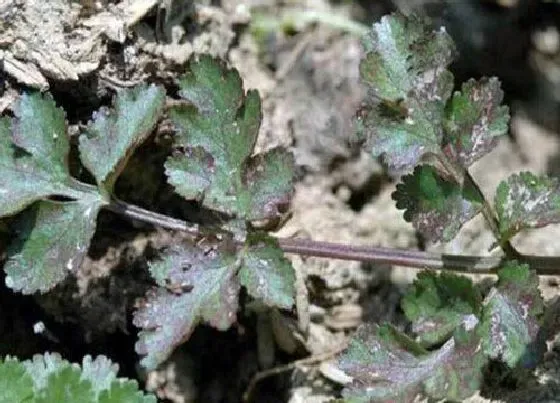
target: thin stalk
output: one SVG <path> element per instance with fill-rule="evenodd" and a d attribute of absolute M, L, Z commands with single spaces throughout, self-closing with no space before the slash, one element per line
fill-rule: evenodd
<path fill-rule="evenodd" d="M 443 166 L 454 178 L 457 182 L 465 186 L 465 183 L 476 191 L 483 202 L 481 211 L 484 218 L 501 248 L 508 257 L 512 259 L 520 259 L 521 255 L 514 247 L 509 240 L 503 241 L 503 237 L 499 229 L 499 222 L 493 208 L 480 188 L 478 184 L 467 169 L 457 164 L 450 161 L 443 155 L 437 155 L 436 157 Z"/>
<path fill-rule="evenodd" d="M 444 269 L 450 271 L 477 273 L 494 273 L 503 263 L 506 258 L 502 257 L 489 257 L 445 254 L 390 248 L 363 246 L 354 246 L 343 244 L 294 238 L 277 238 L 279 246 L 284 252 L 308 256 L 404 266 L 414 268 Z M 129 218 L 172 230 L 182 231 L 195 236 L 203 234 L 203 230 L 198 225 L 157 213 L 114 199 L 111 204 L 103 207 L 111 211 Z M 550 257 L 519 255 L 518 260 L 528 264 L 540 274 L 551 275 L 560 273 L 560 257 Z"/>

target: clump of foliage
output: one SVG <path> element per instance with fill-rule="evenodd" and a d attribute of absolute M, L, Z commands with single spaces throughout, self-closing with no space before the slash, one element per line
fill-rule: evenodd
<path fill-rule="evenodd" d="M 25 361 L 18 361 L 17 358 L 7 357 L 0 361 L 0 401 L 14 403 L 86 402 L 91 403 L 156 403 L 156 398 L 152 395 L 147 395 L 138 390 L 138 384 L 134 381 L 117 377 L 118 366 L 103 356 L 99 356 L 94 359 L 89 356 L 85 356 L 81 366 L 64 360 L 57 354 L 46 353 Z"/>
<path fill-rule="evenodd" d="M 64 114 L 49 95 L 26 93 L 18 99 L 13 116 L 0 119 L 0 218 L 8 216 L 15 236 L 8 247 L 5 267 L 7 287 L 26 294 L 49 291 L 80 266 L 96 227 L 96 218 L 101 208 L 188 233 L 191 241 L 170 246 L 148 265 L 155 284 L 134 314 L 134 324 L 141 329 L 136 347 L 144 367 L 151 370 L 163 362 L 179 344 L 187 340 L 197 324 L 206 323 L 223 331 L 236 322 L 241 287 L 256 301 L 271 307 L 291 309 L 294 303 L 294 270 L 283 251 L 324 256 L 353 258 L 355 250 L 342 245 L 273 239 L 264 230 L 280 223 L 293 194 L 294 162 L 290 153 L 278 148 L 254 155 L 254 148 L 261 121 L 261 102 L 257 91 L 244 91 L 238 72 L 207 56 L 201 56 L 178 81 L 180 100 L 167 105 L 163 87 L 145 85 L 119 92 L 112 107 L 98 110 L 79 138 L 79 158 L 96 183 L 82 183 L 71 175 L 68 162 L 70 147 Z M 445 30 L 434 31 L 421 19 L 392 14 L 376 24 L 365 42 L 367 54 L 361 65 L 361 75 L 369 90 L 367 101 L 358 116 L 359 137 L 374 156 L 382 156 L 390 170 L 405 174 L 393 197 L 404 216 L 429 241 L 450 241 L 465 222 L 482 212 L 507 257 L 496 269 L 498 281 L 487 294 L 465 277 L 428 271 L 420 274 L 402 306 L 412 324 L 413 338 L 388 325 L 365 325 L 358 330 L 347 351 L 340 356 L 340 366 L 354 381 L 342 393 L 348 401 L 409 401 L 419 392 L 436 399 L 461 400 L 480 388 L 482 368 L 491 360 L 500 360 L 510 367 L 534 365 L 542 352 L 541 321 L 544 308 L 536 273 L 511 246 L 509 240 L 522 229 L 539 227 L 560 221 L 560 199 L 557 180 L 528 173 L 515 174 L 500 184 L 492 207 L 468 172 L 469 166 L 489 152 L 508 129 L 509 114 L 497 79 L 470 80 L 454 93 L 453 75 L 447 69 L 456 51 Z M 148 138 L 165 114 L 175 124 L 174 150 L 165 163 L 165 175 L 177 194 L 221 215 L 221 226 L 204 228 L 133 206 L 115 198 L 114 185 L 136 148 Z M 20 388 L 27 394 L 58 382 L 74 382 L 78 390 L 98 396 L 99 401 L 111 401 L 114 372 L 103 368 L 103 390 L 87 373 L 92 361 L 84 361 L 82 372 L 57 358 L 47 375 L 28 369 L 38 367 L 6 358 L 0 382 L 17 373 L 24 377 Z M 402 262 L 402 252 L 395 252 L 395 262 Z"/>
<path fill-rule="evenodd" d="M 452 61 L 455 50 L 452 40 L 443 28 L 434 32 L 423 19 L 395 14 L 384 18 L 376 24 L 366 41 L 367 54 L 361 64 L 361 75 L 369 89 L 368 97 L 359 114 L 359 136 L 374 156 L 382 156 L 389 169 L 405 174 L 393 195 L 397 207 L 404 210 L 404 216 L 428 241 L 448 241 L 455 237 L 463 224 L 482 212 L 506 256 L 498 272 L 498 281 L 486 294 L 468 278 L 446 273 L 422 272 L 402 302 L 403 311 L 412 324 L 413 339 L 389 325 L 365 325 L 358 330 L 348 349 L 339 359 L 339 366 L 354 380 L 342 393 L 349 402 L 412 401 L 419 392 L 433 399 L 462 400 L 472 395 L 481 385 L 484 366 L 491 360 L 501 361 L 510 368 L 535 366 L 545 349 L 541 326 L 544 304 L 538 288 L 538 275 L 530 267 L 515 260 L 519 255 L 508 242 L 520 230 L 560 222 L 560 195 L 557 179 L 525 173 L 512 175 L 498 186 L 493 207 L 487 200 L 468 171 L 471 165 L 494 148 L 499 137 L 508 133 L 509 109 L 501 104 L 503 96 L 498 80 L 493 78 L 472 79 L 462 85 L 460 91 L 453 91 L 453 76 L 447 68 Z"/>

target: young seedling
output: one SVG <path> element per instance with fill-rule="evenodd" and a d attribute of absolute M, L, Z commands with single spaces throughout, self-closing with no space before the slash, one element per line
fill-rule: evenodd
<path fill-rule="evenodd" d="M 524 173 L 513 175 L 499 185 L 493 206 L 482 193 L 467 168 L 490 151 L 508 130 L 509 114 L 497 78 L 470 80 L 453 93 L 453 76 L 447 68 L 455 55 L 454 43 L 444 29 L 433 31 L 425 21 L 396 14 L 382 18 L 364 42 L 367 53 L 361 65 L 361 75 L 370 92 L 358 115 L 358 135 L 364 147 L 383 159 L 390 170 L 404 174 L 393 196 L 404 216 L 429 241 L 450 241 L 465 222 L 482 213 L 504 253 L 504 258 L 441 255 L 409 250 L 352 246 L 306 240 L 273 238 L 261 229 L 280 223 L 293 194 L 294 160 L 286 150 L 277 148 L 255 156 L 254 148 L 261 120 L 261 104 L 257 91 L 244 91 L 239 73 L 207 55 L 193 61 L 177 83 L 182 102 L 167 103 L 164 88 L 144 85 L 117 93 L 113 108 L 101 108 L 79 138 L 79 158 L 96 183 L 82 183 L 71 175 L 68 163 L 70 148 L 64 115 L 48 94 L 24 93 L 15 104 L 14 117 L 0 119 L 0 217 L 9 217 L 14 234 L 4 266 L 7 286 L 25 294 L 49 291 L 80 265 L 95 230 L 98 211 L 104 209 L 165 228 L 186 232 L 190 241 L 170 246 L 148 265 L 155 284 L 133 316 L 134 324 L 141 329 L 136 347 L 144 367 L 151 370 L 163 362 L 179 344 L 187 340 L 197 324 L 206 323 L 224 331 L 236 322 L 242 286 L 249 296 L 272 308 L 291 309 L 294 303 L 294 271 L 283 252 L 343 259 L 381 262 L 421 268 L 498 273 L 498 281 L 487 294 L 468 279 L 449 273 L 422 272 L 403 301 L 403 310 L 412 324 L 412 337 L 388 325 L 367 324 L 360 328 L 339 360 L 340 367 L 354 380 L 342 393 L 348 401 L 411 401 L 419 392 L 435 399 L 460 400 L 473 394 L 481 385 L 481 369 L 491 360 L 500 360 L 510 367 L 535 365 L 544 349 L 540 329 L 544 305 L 539 292 L 536 272 L 555 273 L 559 259 L 519 255 L 508 241 L 520 230 L 560 222 L 560 196 L 556 179 Z M 150 136 L 165 112 L 175 126 L 174 150 L 165 163 L 165 175 L 177 194 L 221 215 L 220 227 L 208 228 L 137 207 L 114 197 L 114 185 L 134 150 Z"/>

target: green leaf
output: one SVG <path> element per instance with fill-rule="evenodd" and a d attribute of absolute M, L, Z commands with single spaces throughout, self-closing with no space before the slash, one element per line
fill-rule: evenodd
<path fill-rule="evenodd" d="M 94 359 L 91 356 L 87 355 L 83 358 L 82 365 L 82 372 L 81 379 L 90 380 L 94 394 L 97 399 L 101 391 L 110 390 L 112 383 L 117 379 L 118 365 L 112 363 L 106 356 L 99 356 Z"/>
<path fill-rule="evenodd" d="M 146 140 L 156 125 L 163 111 L 165 100 L 165 91 L 162 87 L 141 85 L 134 88 L 121 91 L 117 95 L 113 110 L 102 108 L 94 114 L 93 121 L 89 124 L 85 134 L 80 136 L 79 147 L 82 161 L 86 167 L 95 177 L 99 185 L 104 184 L 110 192 L 118 176 L 129 158 L 137 147 Z"/>
<path fill-rule="evenodd" d="M 28 294 L 38 291 L 46 292 L 63 280 L 71 272 L 78 268 L 87 252 L 90 240 L 95 230 L 97 214 L 103 202 L 99 196 L 94 194 L 79 201 L 60 203 L 45 201 L 38 202 L 19 217 L 15 224 L 17 237 L 8 248 L 8 259 L 4 266 L 6 274 L 5 282 L 8 287 Z"/>
<path fill-rule="evenodd" d="M 12 358 L 8 357 L 0 363 L 0 403 L 21 403 L 31 401 L 34 395 L 33 386 L 33 380 L 27 372 L 23 364 Z"/>
<path fill-rule="evenodd" d="M 463 188 L 459 184 L 441 177 L 433 166 L 426 165 L 417 166 L 413 173 L 402 177 L 402 183 L 398 184 L 392 197 L 396 202 L 397 208 L 405 210 L 404 215 L 405 220 L 412 223 L 415 228 L 429 241 L 433 242 L 440 241 L 448 241 L 454 238 L 464 223 L 479 213 L 482 207 L 483 200 L 477 191 L 466 183 Z"/>
<path fill-rule="evenodd" d="M 544 351 L 544 340 L 539 340 L 540 318 L 544 311 L 544 303 L 538 287 L 539 282 L 537 274 L 529 269 L 528 265 L 509 262 L 498 272 L 499 279 L 496 287 L 491 290 L 484 303 L 481 331 L 484 352 L 490 357 L 505 362 L 508 366 L 513 368 L 519 363 L 530 366 L 536 362 L 540 353 Z"/>
<path fill-rule="evenodd" d="M 407 98 L 412 90 L 432 85 L 452 62 L 455 55 L 455 47 L 451 38 L 443 29 L 434 32 L 427 20 L 417 16 L 406 17 L 401 14 L 395 13 L 390 15 L 382 17 L 380 22 L 373 25 L 370 35 L 364 39 L 364 43 L 367 53 L 366 57 L 361 66 L 362 79 L 368 84 L 379 98 L 394 101 Z"/>
<path fill-rule="evenodd" d="M 68 361 L 62 359 L 60 355 L 56 353 L 48 353 L 48 352 L 42 355 L 34 355 L 31 360 L 27 360 L 22 362 L 25 367 L 27 372 L 33 378 L 35 392 L 38 393 L 47 387 L 49 376 L 71 365 Z"/>
<path fill-rule="evenodd" d="M 138 390 L 138 385 L 136 381 L 130 380 L 122 380 L 118 381 L 114 381 L 111 385 L 110 389 L 102 392 L 99 397 L 98 403 L 157 403 L 156 397 L 152 395 L 144 395 L 144 393 Z"/>
<path fill-rule="evenodd" d="M 72 402 L 95 402 L 94 394 L 91 387 L 91 382 L 81 379 L 80 369 L 72 366 L 66 366 L 60 370 L 49 375 L 45 389 L 41 390 L 34 402 L 41 403 Z"/>
<path fill-rule="evenodd" d="M 370 90 L 366 105 L 361 111 L 358 124 L 359 129 L 358 134 L 365 142 L 365 148 L 370 149 L 374 157 L 384 155 L 389 168 L 399 172 L 412 169 L 426 153 L 440 154 L 443 137 L 443 121 L 446 102 L 451 95 L 453 84 L 453 75 L 445 69 L 452 61 L 455 51 L 452 40 L 444 30 L 433 31 L 425 21 L 415 17 L 408 18 L 400 14 L 393 14 L 382 18 L 380 22 L 374 25 L 370 36 L 365 41 L 367 54 L 360 67 L 361 77 Z"/>
<path fill-rule="evenodd" d="M 441 343 L 448 339 L 463 322 L 466 316 L 473 314 L 478 317 L 482 304 L 482 297 L 469 278 L 444 272 L 439 274 L 429 271 L 419 273 L 410 290 L 404 297 L 401 302 L 405 315 L 412 323 L 412 329 L 418 340 L 423 346 L 428 347 Z"/>
<path fill-rule="evenodd" d="M 82 367 L 62 359 L 59 354 L 47 353 L 43 355 L 36 355 L 31 359 L 17 364 L 24 370 L 22 375 L 18 376 L 19 382 L 24 382 L 29 394 L 33 398 L 25 401 L 52 403 L 62 402 L 123 403 L 156 403 L 154 395 L 144 395 L 138 388 L 138 382 L 124 378 L 117 378 L 118 365 L 114 364 L 104 356 L 99 356 L 94 359 L 88 355 L 84 357 Z M 16 381 L 12 379 L 13 385 L 10 387 L 15 387 Z M 9 402 L 16 402 L 19 400 L 10 400 Z M 6 362 L 13 360 L 8 358 Z"/>
<path fill-rule="evenodd" d="M 444 151 L 448 157 L 458 162 L 465 168 L 489 152 L 496 146 L 498 137 L 508 132 L 509 116 L 508 106 L 500 106 L 503 99 L 503 95 L 498 78 L 485 78 L 479 81 L 471 79 L 462 85 L 462 91 L 455 93 L 449 105 L 446 123 L 446 135 Z"/>
<path fill-rule="evenodd" d="M 51 97 L 37 93 L 22 94 L 14 107 L 15 118 L 11 120 L 7 118 L 0 118 L 0 217 L 12 215 L 22 210 L 29 205 L 36 201 L 52 195 L 64 196 L 74 198 L 79 197 L 79 192 L 71 187 L 71 180 L 67 162 L 69 147 L 64 116 L 64 112 L 56 106 Z"/>
<path fill-rule="evenodd" d="M 363 325 L 357 330 L 350 343 L 349 347 L 339 358 L 339 367 L 354 379 L 352 384 L 343 390 L 343 398 L 353 402 L 411 402 L 420 393 L 426 393 L 430 398 L 437 399 L 462 400 L 474 394 L 479 387 L 482 377 L 482 368 L 487 361 L 480 350 L 480 339 L 471 331 L 478 321 L 472 315 L 464 323 L 465 329 L 461 328 L 456 331 L 454 337 L 449 340 L 438 350 L 426 353 L 420 346 L 392 327 L 369 324 Z"/>
<path fill-rule="evenodd" d="M 171 353 L 175 347 L 188 338 L 198 323 L 205 322 L 220 330 L 227 330 L 236 320 L 240 285 L 237 276 L 239 265 L 234 251 L 212 249 L 205 250 L 189 245 L 170 247 L 160 261 L 150 264 L 150 270 L 159 283 L 165 283 L 168 289 L 160 288 L 149 292 L 145 303 L 135 313 L 133 323 L 143 329 L 136 344 L 136 352 L 145 356 L 141 362 L 145 368 L 152 369 L 164 361 Z"/>
<path fill-rule="evenodd" d="M 290 199 L 293 189 L 294 164 L 293 157 L 286 150 L 276 149 L 251 158 L 261 122 L 261 103 L 257 91 L 249 91 L 245 95 L 238 72 L 226 69 L 224 64 L 208 56 L 201 56 L 199 61 L 191 63 L 189 72 L 183 76 L 179 82 L 181 96 L 192 104 L 175 107 L 170 112 L 170 116 L 178 130 L 176 137 L 177 152 L 167 160 L 165 165 L 169 183 L 173 185 L 177 193 L 188 199 L 200 200 L 204 206 L 246 220 L 260 220 L 278 217 Z"/>
<path fill-rule="evenodd" d="M 262 238 L 251 241 L 253 245 L 247 248 L 243 254 L 243 262 L 239 271 L 239 278 L 241 283 L 247 290 L 251 296 L 260 300 L 271 307 L 290 308 L 294 304 L 295 286 L 295 277 L 294 270 L 290 262 L 284 256 L 283 252 L 271 238 Z"/>
<path fill-rule="evenodd" d="M 558 179 L 545 176 L 536 176 L 529 172 L 523 172 L 509 177 L 506 181 L 502 181 L 498 187 L 495 202 L 495 207 L 498 215 L 500 231 L 503 236 L 502 241 L 506 241 L 523 229 L 542 227 L 552 223 L 560 223 L 560 183 Z"/>

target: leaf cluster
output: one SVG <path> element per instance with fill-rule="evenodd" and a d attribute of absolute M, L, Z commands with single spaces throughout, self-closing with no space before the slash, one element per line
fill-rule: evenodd
<path fill-rule="evenodd" d="M 456 236 L 463 224 L 482 212 L 489 218 L 492 209 L 468 172 L 469 167 L 492 150 L 500 137 L 508 132 L 509 114 L 507 106 L 502 106 L 503 93 L 496 78 L 471 79 L 462 85 L 460 90 L 453 92 L 453 74 L 447 69 L 456 52 L 452 39 L 443 28 L 434 31 L 428 22 L 419 17 L 394 14 L 384 17 L 374 25 L 370 34 L 364 41 L 367 53 L 361 64 L 361 78 L 368 88 L 368 95 L 358 117 L 358 136 L 373 156 L 382 156 L 391 171 L 406 174 L 393 195 L 399 209 L 405 210 L 404 217 L 429 241 L 449 241 Z M 505 245 L 519 230 L 560 222 L 560 205 L 557 179 L 528 173 L 513 174 L 501 183 L 497 189 L 494 206 L 496 213 L 495 234 L 500 244 Z"/>
<path fill-rule="evenodd" d="M 156 396 L 145 394 L 138 390 L 138 385 L 136 381 L 117 377 L 118 366 L 103 356 L 99 356 L 94 359 L 88 355 L 84 357 L 81 365 L 72 364 L 62 358 L 57 354 L 46 353 L 42 355 L 36 355 L 31 360 L 20 361 L 15 358 L 7 357 L 0 361 L 0 402 L 13 403 L 33 402 L 42 403 L 67 402 L 100 403 L 156 403 Z"/>
<path fill-rule="evenodd" d="M 360 327 L 354 336 L 347 351 L 339 357 L 339 367 L 353 378 L 353 382 L 343 392 L 344 397 L 350 402 L 375 402 L 412 401 L 420 393 L 434 399 L 460 401 L 469 397 L 479 389 L 483 379 L 483 369 L 490 360 L 502 361 L 510 368 L 531 368 L 540 360 L 545 350 L 545 341 L 540 329 L 540 322 L 544 309 L 544 304 L 538 288 L 538 276 L 525 265 L 513 262 L 505 265 L 498 273 L 498 281 L 483 298 L 480 288 L 464 277 L 446 273 L 422 272 L 402 302 L 403 311 L 412 324 L 413 339 L 389 325 L 368 324 Z"/>
<path fill-rule="evenodd" d="M 0 218 L 7 218 L 15 235 L 8 247 L 5 266 L 7 287 L 27 294 L 50 290 L 78 268 L 87 252 L 100 209 L 124 204 L 114 196 L 115 184 L 135 149 L 147 139 L 165 115 L 175 125 L 174 149 L 164 165 L 168 183 L 185 199 L 198 201 L 201 205 L 220 214 L 223 228 L 215 231 L 221 233 L 204 243 L 176 245 L 162 252 L 160 260 L 150 263 L 150 270 L 158 286 L 147 294 L 144 302 L 135 313 L 134 323 L 141 328 L 136 350 L 146 357 L 141 361 L 147 368 L 154 368 L 164 360 L 178 344 L 187 339 L 197 323 L 204 322 L 223 330 L 235 323 L 241 286 L 245 287 L 251 296 L 267 305 L 287 309 L 293 305 L 294 270 L 274 241 L 255 228 L 278 220 L 287 209 L 293 190 L 294 162 L 290 153 L 282 149 L 273 149 L 257 155 L 253 153 L 261 120 L 261 102 L 257 91 L 245 91 L 238 73 L 226 67 L 224 63 L 208 56 L 201 56 L 177 82 L 181 100 L 166 108 L 166 93 L 163 87 L 142 85 L 118 93 L 111 108 L 104 107 L 96 111 L 79 138 L 79 155 L 82 168 L 90 173 L 96 183 L 82 183 L 72 173 L 68 162 L 71 145 L 64 114 L 48 94 L 25 93 L 16 101 L 13 117 L 0 118 Z"/>
<path fill-rule="evenodd" d="M 376 157 L 381 156 L 389 169 L 403 175 L 393 195 L 397 208 L 404 210 L 404 217 L 429 241 L 451 241 L 467 221 L 482 212 L 508 259 L 514 258 L 508 241 L 521 230 L 560 222 L 560 194 L 557 179 L 524 172 L 511 176 L 498 185 L 493 206 L 487 201 L 469 172 L 469 167 L 495 147 L 499 138 L 508 132 L 509 109 L 501 104 L 503 95 L 497 78 L 472 79 L 453 92 L 453 74 L 447 69 L 455 53 L 454 43 L 444 29 L 434 30 L 422 18 L 391 14 L 372 26 L 371 34 L 365 39 L 366 55 L 361 64 L 361 76 L 369 91 L 364 105 L 358 115 L 358 134 L 364 147 Z M 446 273 L 422 272 L 402 301 L 402 308 L 411 325 L 412 338 L 389 325 L 368 324 L 358 329 L 347 351 L 339 357 L 339 366 L 354 379 L 343 392 L 346 402 L 410 402 L 420 393 L 432 399 L 459 401 L 471 396 L 481 385 L 484 367 L 491 360 L 503 362 L 508 368 L 535 367 L 545 349 L 541 326 L 544 304 L 538 288 L 538 276 L 526 265 L 507 259 L 498 272 L 498 281 L 487 294 L 468 278 Z"/>

